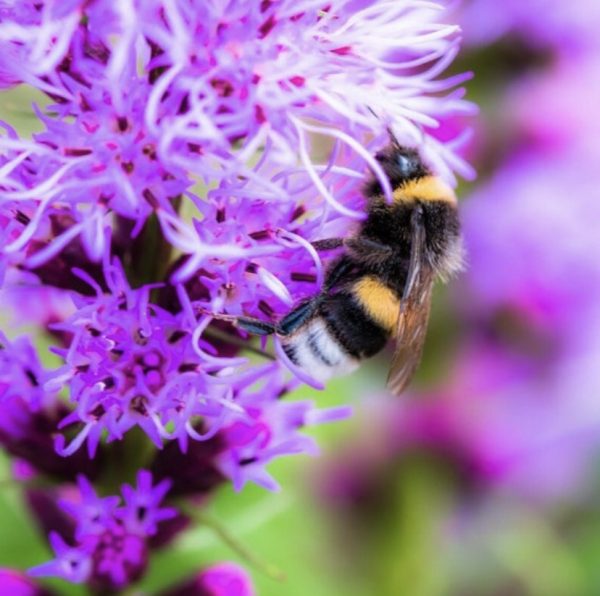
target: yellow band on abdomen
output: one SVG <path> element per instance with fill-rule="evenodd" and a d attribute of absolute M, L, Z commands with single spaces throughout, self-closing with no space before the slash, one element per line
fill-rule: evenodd
<path fill-rule="evenodd" d="M 375 277 L 373 276 L 368 276 L 361 279 L 354 284 L 353 291 L 354 294 L 367 314 L 377 323 L 391 334 L 395 332 L 399 315 L 400 301 L 393 291 Z"/>

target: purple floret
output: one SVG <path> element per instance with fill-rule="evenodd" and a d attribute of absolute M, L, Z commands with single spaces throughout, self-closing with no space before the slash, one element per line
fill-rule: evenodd
<path fill-rule="evenodd" d="M 93 487 L 84 476 L 78 478 L 78 497 L 60 501 L 61 508 L 75 520 L 75 545 L 69 545 L 56 531 L 50 534 L 51 545 L 56 554 L 56 559 L 33 568 L 29 573 L 36 576 L 57 576 L 74 583 L 88 582 L 97 589 L 110 590 L 121 589 L 140 578 L 148 562 L 148 538 L 157 533 L 159 523 L 174 517 L 177 511 L 160 506 L 170 484 L 164 480 L 154 487 L 150 472 L 140 470 L 136 489 L 126 484 L 123 488 L 124 505 L 119 496 L 99 497 Z"/>

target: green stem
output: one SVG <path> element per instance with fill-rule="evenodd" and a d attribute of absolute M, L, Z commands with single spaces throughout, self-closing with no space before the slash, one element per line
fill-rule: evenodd
<path fill-rule="evenodd" d="M 223 542 L 229 547 L 242 559 L 248 564 L 269 577 L 277 581 L 284 581 L 286 577 L 285 573 L 275 565 L 265 561 L 241 542 L 216 518 L 210 514 L 204 511 L 199 511 L 187 502 L 179 502 L 178 506 L 181 511 L 195 521 L 195 522 L 208 528 Z"/>

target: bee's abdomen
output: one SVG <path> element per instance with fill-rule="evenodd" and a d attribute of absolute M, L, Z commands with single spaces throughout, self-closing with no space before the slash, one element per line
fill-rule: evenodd
<path fill-rule="evenodd" d="M 288 356 L 294 363 L 305 371 L 316 380 L 325 381 L 332 377 L 351 373 L 358 366 L 359 360 L 351 355 L 330 331 L 324 319 L 316 317 L 293 334 L 282 339 L 283 348 Z"/>
<path fill-rule="evenodd" d="M 328 297 L 320 307 L 317 316 L 291 336 L 283 338 L 284 349 L 292 361 L 315 379 L 325 381 L 332 377 L 339 376 L 350 373 L 359 365 L 361 360 L 372 356 L 381 350 L 389 339 L 390 333 L 369 315 L 353 293 L 341 292 Z"/>

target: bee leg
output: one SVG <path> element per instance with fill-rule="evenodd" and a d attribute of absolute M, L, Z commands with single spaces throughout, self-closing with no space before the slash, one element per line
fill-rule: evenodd
<path fill-rule="evenodd" d="M 280 322 L 278 332 L 281 335 L 289 335 L 299 328 L 313 316 L 322 300 L 322 295 L 318 295 L 314 298 L 301 304 L 285 316 Z"/>
<path fill-rule="evenodd" d="M 377 265 L 384 264 L 393 254 L 393 249 L 390 245 L 383 244 L 373 240 L 359 236 L 347 239 L 345 244 L 351 256 L 358 262 L 370 265 Z"/>
<path fill-rule="evenodd" d="M 353 266 L 352 261 L 346 257 L 342 257 L 334 263 L 333 266 L 329 269 L 325 278 L 325 281 L 319 297 L 321 301 L 328 293 L 344 276 Z"/>
<path fill-rule="evenodd" d="M 270 322 L 266 322 L 256 318 L 251 317 L 221 314 L 202 310 L 213 319 L 225 321 L 236 327 L 240 328 L 254 335 L 264 336 L 274 334 L 279 332 L 279 328 L 278 325 Z"/>
<path fill-rule="evenodd" d="M 280 327 L 276 324 L 249 317 L 241 316 L 242 317 L 237 317 L 234 323 L 236 327 L 238 327 L 254 335 L 265 336 L 280 333 Z"/>
<path fill-rule="evenodd" d="M 357 260 L 371 264 L 378 264 L 384 262 L 393 254 L 393 250 L 390 246 L 364 237 L 358 236 L 359 237 L 341 238 L 331 238 L 319 240 L 312 243 L 312 246 L 318 251 L 330 250 L 344 246 Z"/>
<path fill-rule="evenodd" d="M 314 248 L 318 251 L 330 250 L 338 248 L 344 245 L 345 240 L 342 238 L 329 238 L 316 241 L 311 243 Z"/>

